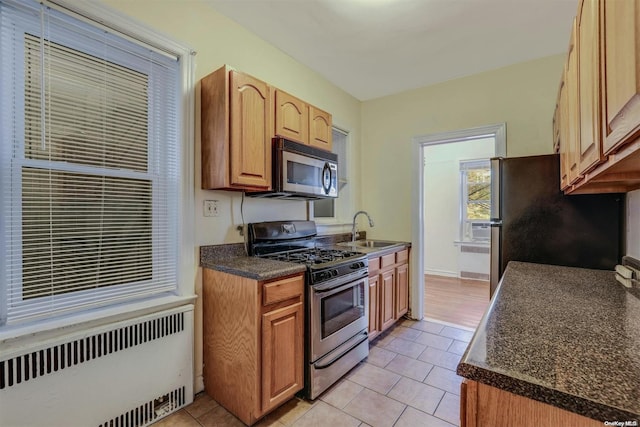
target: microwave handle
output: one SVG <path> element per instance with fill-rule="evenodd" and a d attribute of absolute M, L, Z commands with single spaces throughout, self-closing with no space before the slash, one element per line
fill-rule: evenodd
<path fill-rule="evenodd" d="M 328 162 L 325 162 L 322 173 L 322 187 L 324 191 L 327 196 L 329 193 L 331 188 L 331 184 L 333 180 L 333 176 L 332 175 L 333 173 Z"/>

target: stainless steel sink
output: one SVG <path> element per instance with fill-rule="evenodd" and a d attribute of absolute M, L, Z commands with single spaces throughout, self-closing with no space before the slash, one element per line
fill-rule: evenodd
<path fill-rule="evenodd" d="M 337 245 L 342 246 L 360 247 L 371 248 L 383 248 L 399 244 L 395 242 L 372 240 L 358 240 L 353 242 L 345 242 L 337 243 Z"/>

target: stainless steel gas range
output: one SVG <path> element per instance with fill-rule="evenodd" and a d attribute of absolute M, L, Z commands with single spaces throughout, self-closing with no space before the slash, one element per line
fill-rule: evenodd
<path fill-rule="evenodd" d="M 315 242 L 316 228 L 314 221 L 275 221 L 248 224 L 248 251 L 250 255 L 290 262 L 306 264 L 305 363 L 305 396 L 313 400 L 367 356 L 369 351 L 368 338 L 368 263 L 366 255 L 346 250 L 318 247 Z"/>

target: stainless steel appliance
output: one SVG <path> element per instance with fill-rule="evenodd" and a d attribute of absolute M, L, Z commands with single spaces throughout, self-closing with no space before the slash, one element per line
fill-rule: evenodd
<path fill-rule="evenodd" d="M 305 397 L 314 399 L 367 356 L 369 351 L 368 338 L 368 262 L 366 255 L 347 250 L 317 247 L 315 241 L 316 229 L 314 221 L 279 221 L 248 224 L 248 250 L 250 255 L 288 262 L 307 264 L 305 304 Z"/>
<path fill-rule="evenodd" d="M 299 199 L 309 200 L 325 198 L 338 198 L 338 158 L 336 154 L 307 145 L 281 138 L 275 138 L 273 142 L 272 191 L 262 192 L 250 192 L 246 195 L 253 197 Z"/>
<path fill-rule="evenodd" d="M 564 195 L 560 190 L 560 177 L 559 154 L 537 156 L 491 159 L 491 250 L 490 291 L 492 296 L 507 264 L 510 260 L 557 265 L 599 269 L 614 269 L 622 254 L 622 223 L 625 194 Z"/>

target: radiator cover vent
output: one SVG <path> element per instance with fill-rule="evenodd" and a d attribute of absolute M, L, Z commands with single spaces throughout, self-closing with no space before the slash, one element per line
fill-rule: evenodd
<path fill-rule="evenodd" d="M 183 331 L 185 327 L 184 312 L 172 314 L 116 329 L 96 334 L 22 355 L 6 360 L 0 361 L 0 390 L 49 374 L 63 370 L 68 367 L 76 365 L 151 341 Z"/>
<path fill-rule="evenodd" d="M 147 425 L 168 414 L 174 411 L 185 404 L 185 388 L 182 387 L 144 404 L 106 422 L 98 426 L 101 427 L 138 427 Z"/>

